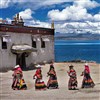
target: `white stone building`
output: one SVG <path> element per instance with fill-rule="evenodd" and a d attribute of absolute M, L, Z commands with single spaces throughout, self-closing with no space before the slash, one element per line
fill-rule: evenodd
<path fill-rule="evenodd" d="M 45 62 L 45 63 L 50 62 L 53 60 L 54 60 L 54 28 L 46 28 L 32 27 L 24 26 L 24 23 L 21 17 L 20 19 L 18 15 L 17 17 L 15 17 L 11 24 L 0 24 L 0 70 L 4 69 L 5 68 L 11 68 L 15 66 L 17 64 L 22 65 L 20 66 L 24 69 L 26 67 L 30 66 L 30 64 L 35 64 Z"/>

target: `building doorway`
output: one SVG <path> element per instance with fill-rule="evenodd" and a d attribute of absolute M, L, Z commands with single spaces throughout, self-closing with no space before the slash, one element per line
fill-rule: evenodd
<path fill-rule="evenodd" d="M 27 44 L 13 44 L 11 48 L 11 52 L 14 54 L 16 54 L 16 65 L 20 65 L 22 69 L 26 69 L 26 57 L 28 57 L 29 56 L 31 52 L 36 52 L 37 51 L 36 47 L 35 49 Z"/>
<path fill-rule="evenodd" d="M 26 56 L 26 53 L 20 53 L 22 54 L 17 54 L 16 57 L 16 65 L 21 65 L 19 66 L 23 69 L 26 69 L 26 58 L 25 60 Z"/>

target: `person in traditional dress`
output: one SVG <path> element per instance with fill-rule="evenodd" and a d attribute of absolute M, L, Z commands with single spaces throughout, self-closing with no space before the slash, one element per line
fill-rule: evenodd
<path fill-rule="evenodd" d="M 50 66 L 49 73 L 48 71 L 47 76 L 49 76 L 49 79 L 47 83 L 47 88 L 50 89 L 58 89 L 58 83 L 56 74 L 53 63 L 51 63 Z"/>
<path fill-rule="evenodd" d="M 42 73 L 41 66 L 39 65 L 35 66 L 37 67 L 37 69 L 33 77 L 33 79 L 37 79 L 35 81 L 35 89 L 38 90 L 46 90 L 46 86 L 43 80 L 42 79 Z"/>
<path fill-rule="evenodd" d="M 12 74 L 13 78 L 12 89 L 15 90 L 26 90 L 27 88 L 27 87 L 24 80 L 23 75 L 22 69 L 21 69 L 19 65 L 16 65 L 14 68 L 14 73 Z"/>
<path fill-rule="evenodd" d="M 85 68 L 81 75 L 82 77 L 83 75 L 82 88 L 91 88 L 92 86 L 92 89 L 95 85 L 90 75 L 90 70 L 88 65 L 87 62 L 84 66 Z"/>
<path fill-rule="evenodd" d="M 68 74 L 70 78 L 69 77 L 68 88 L 70 90 L 77 90 L 77 85 L 78 85 L 76 72 L 73 67 L 75 66 L 71 65 L 69 67 L 69 71 L 67 71 Z"/>

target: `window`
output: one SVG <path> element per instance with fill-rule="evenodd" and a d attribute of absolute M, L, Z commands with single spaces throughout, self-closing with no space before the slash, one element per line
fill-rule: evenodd
<path fill-rule="evenodd" d="M 41 48 L 45 48 L 45 41 L 43 41 L 42 37 L 41 39 Z"/>
<path fill-rule="evenodd" d="M 3 38 L 2 36 L 2 49 L 7 49 L 7 43 L 4 36 Z"/>
<path fill-rule="evenodd" d="M 36 48 L 37 46 L 36 45 L 36 41 L 32 40 L 32 47 Z"/>
<path fill-rule="evenodd" d="M 2 49 L 7 49 L 7 43 L 6 42 L 2 42 Z"/>
<path fill-rule="evenodd" d="M 36 48 L 37 47 L 36 42 L 36 40 L 33 36 L 32 39 L 32 47 Z"/>
<path fill-rule="evenodd" d="M 2 35 L 2 40 L 1 38 L 2 42 L 2 49 L 7 49 L 7 43 L 10 42 L 11 42 L 11 37 L 8 35 Z"/>

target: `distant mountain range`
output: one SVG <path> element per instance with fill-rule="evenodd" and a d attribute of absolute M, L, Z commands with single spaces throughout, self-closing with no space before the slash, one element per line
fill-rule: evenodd
<path fill-rule="evenodd" d="M 64 34 L 56 32 L 55 35 L 55 39 L 59 39 L 68 40 L 100 40 L 100 34 L 94 34 L 89 32 L 85 33 L 62 33 Z"/>

